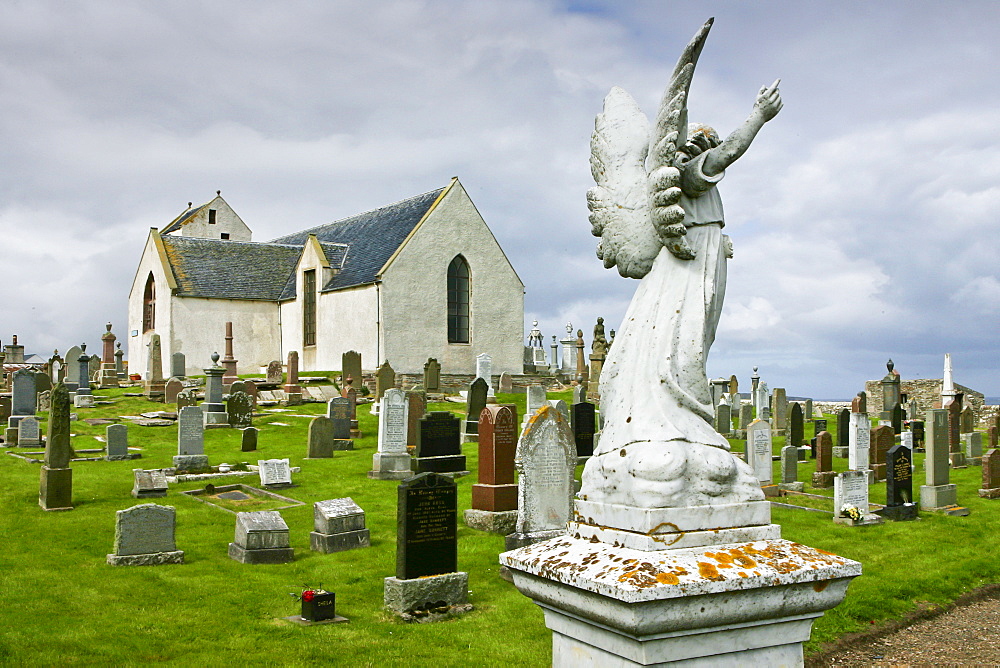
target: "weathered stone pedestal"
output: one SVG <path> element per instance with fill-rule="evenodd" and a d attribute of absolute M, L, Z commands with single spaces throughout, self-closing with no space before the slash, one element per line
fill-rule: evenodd
<path fill-rule="evenodd" d="M 72 468 L 50 468 L 46 465 L 41 466 L 39 497 L 39 505 L 43 510 L 50 511 L 72 510 Z"/>
<path fill-rule="evenodd" d="M 453 572 L 444 574 L 408 579 L 400 579 L 396 577 L 386 577 L 384 581 L 384 606 L 399 616 L 420 609 L 427 610 L 439 604 L 446 606 L 453 606 L 468 603 L 468 574 L 464 572 Z"/>
<path fill-rule="evenodd" d="M 957 505 L 957 484 L 945 484 L 941 485 L 921 485 L 920 490 L 920 510 L 939 512 L 956 516 L 967 516 L 970 511 L 966 508 Z"/>
<path fill-rule="evenodd" d="M 909 521 L 916 520 L 919 514 L 917 505 L 912 503 L 895 506 L 889 506 L 879 509 L 874 512 L 884 518 L 894 521 Z"/>
<path fill-rule="evenodd" d="M 477 530 L 506 536 L 515 530 L 518 514 L 518 510 L 502 511 L 493 511 L 472 508 L 464 510 L 464 523 L 469 527 Z"/>
<path fill-rule="evenodd" d="M 314 531 L 310 533 L 311 550 L 323 553 L 330 553 L 359 548 L 370 547 L 370 531 L 366 527 L 364 511 L 354 503 L 350 497 L 318 502 L 314 503 Z"/>
<path fill-rule="evenodd" d="M 377 453 L 373 454 L 373 469 L 368 472 L 368 477 L 373 479 L 392 480 L 402 480 L 413 476 L 414 474 L 411 468 L 411 456 L 407 453 Z"/>
<path fill-rule="evenodd" d="M 802 644 L 809 639 L 812 621 L 843 600 L 850 580 L 862 571 L 859 563 L 780 538 L 780 527 L 771 524 L 768 501 L 726 505 L 651 509 L 578 501 L 567 535 L 500 555 L 500 562 L 510 570 L 515 586 L 543 609 L 546 625 L 553 631 L 553 666 L 559 668 L 644 666 L 665 664 L 719 666 L 802 666 Z"/>

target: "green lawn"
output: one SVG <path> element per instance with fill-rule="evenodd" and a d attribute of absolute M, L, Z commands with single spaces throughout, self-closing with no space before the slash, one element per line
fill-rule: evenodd
<path fill-rule="evenodd" d="M 39 465 L 0 455 L 0 662 L 9 665 L 132 665 L 156 663 L 196 665 L 394 665 L 430 662 L 458 666 L 549 666 L 551 637 L 538 608 L 498 576 L 497 554 L 503 551 L 503 538 L 465 528 L 460 515 L 468 507 L 477 464 L 476 446 L 464 447 L 472 475 L 459 480 L 459 568 L 469 573 L 471 614 L 438 624 L 405 624 L 382 610 L 382 578 L 394 574 L 396 482 L 367 479 L 376 445 L 376 421 L 363 406 L 358 413 L 364 437 L 356 441 L 356 451 L 335 453 L 333 459 L 305 461 L 307 419 L 292 414 L 320 415 L 325 405 L 309 404 L 254 420 L 261 430 L 258 453 L 241 453 L 238 431 L 207 430 L 205 450 L 213 464 L 287 457 L 303 471 L 292 476 L 297 487 L 279 492 L 308 505 L 280 511 L 290 527 L 296 561 L 283 565 L 244 565 L 227 558 L 227 546 L 234 534 L 235 516 L 179 492 L 204 486 L 196 483 L 171 485 L 168 497 L 153 501 L 177 508 L 177 547 L 185 552 L 186 564 L 154 567 L 110 567 L 104 560 L 113 547 L 115 511 L 142 502 L 131 497 L 132 469 L 168 467 L 176 450 L 176 427 L 129 427 L 130 445 L 142 447 L 142 460 L 80 462 L 73 465 L 75 511 L 46 513 L 37 504 Z M 945 603 L 981 584 L 1000 581 L 1000 565 L 992 554 L 990 537 L 1000 533 L 1000 506 L 978 498 L 980 468 L 953 471 L 961 502 L 973 511 L 968 518 L 922 515 L 921 521 L 850 529 L 809 511 L 774 508 L 773 517 L 787 538 L 862 561 L 865 575 L 853 581 L 846 602 L 817 621 L 810 646 L 912 610 L 920 602 Z M 309 550 L 313 501 L 350 496 L 365 510 L 373 547 L 326 556 Z M 348 624 L 299 628 L 280 619 L 297 612 L 297 603 L 289 594 L 308 584 L 336 591 L 338 613 L 350 619 Z M 163 407 L 115 391 L 95 393 L 116 399 L 116 405 L 79 410 L 80 417 L 131 415 Z M 73 422 L 75 447 L 92 448 L 105 427 Z M 498 395 L 498 401 L 516 403 L 523 415 L 525 395 Z M 808 492 L 813 461 L 798 467 Z M 257 485 L 256 477 L 213 481 L 218 485 L 240 482 Z M 872 486 L 872 501 L 884 500 L 884 483 Z M 429 409 L 463 411 L 461 404 L 432 404 Z M 846 469 L 846 459 L 835 459 L 836 469 Z M 918 454 L 917 484 L 924 479 Z M 550 396 L 570 400 L 570 392 Z"/>

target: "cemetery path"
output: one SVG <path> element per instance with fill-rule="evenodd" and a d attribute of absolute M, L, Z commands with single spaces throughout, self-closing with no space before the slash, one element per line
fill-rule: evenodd
<path fill-rule="evenodd" d="M 1000 626 L 1000 585 L 988 585 L 960 598 L 954 605 L 941 608 L 924 608 L 901 620 L 875 628 L 866 633 L 852 634 L 806 659 L 806 666 L 887 666 L 1000 665 L 1000 635 L 994 631 Z"/>

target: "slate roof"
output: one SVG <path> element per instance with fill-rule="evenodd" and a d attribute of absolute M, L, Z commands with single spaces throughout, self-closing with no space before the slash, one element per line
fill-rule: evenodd
<path fill-rule="evenodd" d="M 378 271 L 400 246 L 445 189 L 441 188 L 396 203 L 321 226 L 275 239 L 269 243 L 302 246 L 310 234 L 315 234 L 322 244 L 346 244 L 349 248 L 344 259 L 342 271 L 337 274 L 322 288 L 323 292 L 372 283 L 376 280 Z M 291 298 L 295 293 L 283 297 Z"/>
<path fill-rule="evenodd" d="M 174 236 L 166 233 L 179 229 L 185 221 L 206 205 L 190 209 L 170 223 L 160 235 L 181 296 L 209 298 L 279 301 L 296 298 L 296 288 L 294 271 L 310 233 L 316 236 L 332 269 L 340 269 L 321 290 L 326 292 L 375 282 L 379 270 L 401 245 L 446 188 L 435 190 L 371 211 L 262 243 Z"/>
<path fill-rule="evenodd" d="M 209 239 L 161 235 L 162 241 L 181 296 L 212 298 L 278 301 L 301 255 L 302 246 Z"/>
<path fill-rule="evenodd" d="M 179 230 L 186 221 L 203 209 L 208 206 L 209 202 L 197 207 L 190 208 L 176 218 L 160 232 L 163 234 L 167 234 Z"/>

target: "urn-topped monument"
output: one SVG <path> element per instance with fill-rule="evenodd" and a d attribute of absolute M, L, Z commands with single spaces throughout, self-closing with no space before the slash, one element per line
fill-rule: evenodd
<path fill-rule="evenodd" d="M 744 154 L 759 131 L 783 107 L 776 82 L 760 89 L 748 119 L 723 141 L 711 127 L 687 122 L 687 96 L 694 68 L 712 24 L 709 19 L 683 51 L 652 125 L 625 90 L 614 88 L 607 97 L 591 140 L 591 169 L 597 185 L 588 192 L 592 233 L 601 238 L 597 253 L 608 269 L 616 265 L 622 276 L 641 280 L 600 375 L 600 408 L 605 423 L 594 456 L 587 461 L 566 535 L 500 555 L 519 589 L 543 608 L 547 625 L 553 632 L 553 666 L 657 665 L 681 660 L 688 664 L 802 665 L 802 643 L 809 638 L 812 621 L 842 601 L 851 578 L 860 574 L 860 563 L 782 539 L 752 468 L 731 453 L 729 443 L 712 425 L 714 411 L 705 365 L 721 314 L 731 242 L 723 232 L 723 207 L 716 187 L 727 167 Z"/>

